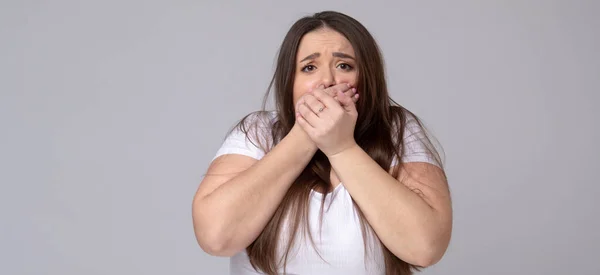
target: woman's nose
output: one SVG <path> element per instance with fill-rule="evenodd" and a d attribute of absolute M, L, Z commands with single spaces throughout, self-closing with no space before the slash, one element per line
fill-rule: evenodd
<path fill-rule="evenodd" d="M 334 86 L 336 81 L 335 78 L 334 73 L 329 70 L 324 70 L 324 71 L 322 74 L 321 85 L 323 85 L 327 88 L 328 87 Z"/>

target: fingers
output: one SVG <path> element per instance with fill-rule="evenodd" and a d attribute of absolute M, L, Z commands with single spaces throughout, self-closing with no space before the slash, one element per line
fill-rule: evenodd
<path fill-rule="evenodd" d="M 326 88 L 325 89 L 323 85 L 319 86 L 322 87 L 323 90 L 332 97 L 337 95 L 338 92 L 344 92 L 349 91 L 351 87 L 350 84 L 346 83 L 342 83 L 340 84 L 339 84 Z"/>
<path fill-rule="evenodd" d="M 340 106 L 340 103 L 335 99 L 324 91 L 320 90 L 316 90 L 312 92 L 312 93 L 316 99 L 317 100 L 323 104 L 328 108 L 335 108 L 336 106 Z M 340 94 L 343 95 L 343 92 L 339 91 L 338 92 L 338 98 Z M 344 95 L 344 97 L 348 98 L 348 97 Z"/>
<path fill-rule="evenodd" d="M 345 94 L 349 98 L 350 98 L 353 103 L 357 102 L 359 97 L 356 88 L 352 88 L 350 84 L 346 83 L 342 83 L 326 88 L 322 85 L 310 90 L 310 93 L 313 94 L 317 91 L 321 91 L 337 100 L 338 94 L 341 93 Z M 312 110 L 317 114 L 322 106 L 318 104 L 314 105 L 308 105 L 313 106 Z"/>
<path fill-rule="evenodd" d="M 350 104 L 353 104 L 352 98 L 342 93 L 339 93 L 338 97 L 338 101 L 343 105 L 341 106 L 346 106 Z"/>
<path fill-rule="evenodd" d="M 351 98 L 354 103 L 356 103 L 358 100 L 359 96 L 357 92 L 356 88 L 352 88 L 343 93 L 347 96 Z M 337 94 L 332 98 L 337 99 Z"/>
<path fill-rule="evenodd" d="M 315 122 L 319 117 L 317 114 L 321 112 L 327 107 L 316 98 L 311 94 L 305 94 L 297 105 L 296 107 L 297 113 L 301 115 L 307 124 L 309 124 L 312 126 L 311 122 Z"/>
<path fill-rule="evenodd" d="M 321 85 L 314 89 L 309 90 L 312 92 L 320 89 L 322 90 L 335 99 L 337 99 L 337 96 L 338 92 L 342 92 L 352 99 L 355 104 L 358 100 L 358 96 L 357 93 L 356 88 L 352 88 L 350 84 L 346 83 L 341 83 L 328 88 L 324 88 L 324 85 Z"/>
<path fill-rule="evenodd" d="M 342 106 L 346 111 L 355 111 L 356 109 L 356 107 L 354 103 L 353 98 L 349 97 L 342 93 L 339 93 L 338 96 L 338 100 Z"/>
<path fill-rule="evenodd" d="M 326 108 L 325 104 L 314 96 L 315 91 L 314 91 L 310 94 L 305 95 L 305 105 L 308 106 L 311 111 L 318 116 L 320 112 L 321 112 Z"/>
<path fill-rule="evenodd" d="M 302 105 L 299 105 L 297 113 L 298 113 L 297 118 L 299 116 L 306 120 L 306 122 L 312 126 L 314 126 L 307 121 L 316 121 L 317 118 L 318 120 L 318 116 L 310 109 L 304 104 L 300 104 Z"/>

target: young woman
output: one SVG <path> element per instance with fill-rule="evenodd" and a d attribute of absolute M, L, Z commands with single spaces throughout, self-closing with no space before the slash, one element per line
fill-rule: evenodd
<path fill-rule="evenodd" d="M 281 45 L 275 73 L 271 85 L 275 92 L 276 110 L 255 112 L 245 117 L 228 135 L 212 162 L 194 197 L 193 210 L 194 229 L 199 244 L 208 254 L 231 257 L 230 274 L 411 274 L 413 270 L 434 264 L 441 259 L 449 243 L 452 225 L 452 211 L 449 191 L 441 160 L 418 118 L 389 97 L 385 79 L 383 61 L 375 40 L 359 22 L 349 16 L 335 12 L 322 12 L 299 20 L 292 26 Z"/>

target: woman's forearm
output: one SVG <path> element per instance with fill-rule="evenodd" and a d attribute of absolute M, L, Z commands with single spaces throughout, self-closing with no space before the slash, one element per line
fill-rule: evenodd
<path fill-rule="evenodd" d="M 332 167 L 348 191 L 361 209 L 369 223 L 380 239 L 390 251 L 403 260 L 421 266 L 427 266 L 433 264 L 443 255 L 448 243 L 450 220 L 446 206 L 431 205 L 423 198 L 393 177 L 373 160 L 359 147 L 355 146 L 329 158 Z M 427 194 L 432 194 L 431 190 L 425 190 Z M 441 198 L 435 201 L 446 201 Z"/>
<path fill-rule="evenodd" d="M 289 188 L 305 167 L 318 149 L 300 128 L 294 127 L 286 137 L 260 160 L 246 170 L 221 185 L 209 194 L 205 196 L 194 200 L 194 217 L 195 227 L 202 232 L 197 232 L 200 238 L 211 244 L 213 254 L 224 256 L 230 256 L 244 249 L 258 236 L 272 216 Z"/>

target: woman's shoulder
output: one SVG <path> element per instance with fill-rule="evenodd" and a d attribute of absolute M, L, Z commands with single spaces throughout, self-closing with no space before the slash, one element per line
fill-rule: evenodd
<path fill-rule="evenodd" d="M 402 137 L 402 141 L 403 146 L 402 157 L 402 162 L 428 162 L 441 167 L 442 159 L 440 153 L 443 150 L 440 143 L 432 134 L 421 118 L 411 111 L 403 107 L 396 107 L 392 113 L 394 116 L 392 126 L 393 139 L 395 143 L 399 143 L 398 137 Z M 400 125 L 403 129 L 397 129 Z"/>
<path fill-rule="evenodd" d="M 273 124 L 277 120 L 278 116 L 276 111 L 266 110 L 258 110 L 260 111 L 255 111 L 247 114 L 243 117 L 240 120 L 236 126 L 241 127 L 252 127 L 267 128 L 271 128 Z"/>
<path fill-rule="evenodd" d="M 394 132 L 398 131 L 398 127 L 402 127 L 404 131 L 408 130 L 412 132 L 416 130 L 423 130 L 424 126 L 421 120 L 417 115 L 408 109 L 404 107 L 398 106 L 390 106 L 391 122 L 391 126 Z"/>
<path fill-rule="evenodd" d="M 261 159 L 269 149 L 272 143 L 270 136 L 270 131 L 272 127 L 274 120 L 277 116 L 277 113 L 270 111 L 256 111 L 245 115 L 229 130 L 221 146 L 213 158 L 213 160 L 222 155 L 227 154 L 239 154 L 248 156 L 257 159 Z"/>
<path fill-rule="evenodd" d="M 272 136 L 272 131 L 277 120 L 278 116 L 276 111 L 267 111 L 261 110 L 259 111 L 255 111 L 248 114 L 241 118 L 231 131 L 231 134 L 237 135 L 245 139 L 263 150 L 267 150 L 273 145 Z"/>

